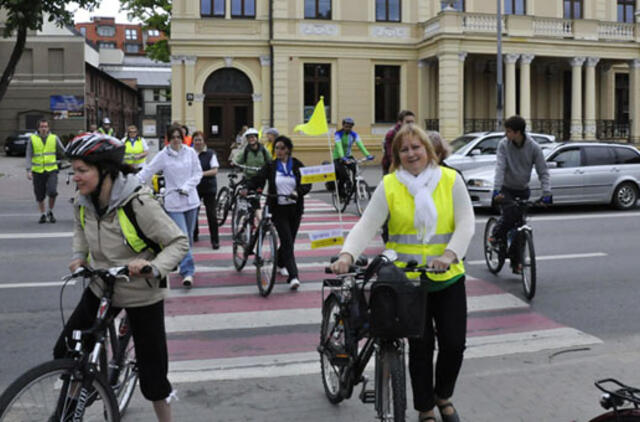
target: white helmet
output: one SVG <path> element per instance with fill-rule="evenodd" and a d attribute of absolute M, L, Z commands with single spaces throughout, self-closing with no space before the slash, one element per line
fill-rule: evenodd
<path fill-rule="evenodd" d="M 107 117 L 106 116 L 103 120 L 103 124 L 111 124 L 111 122 L 109 118 Z"/>
<path fill-rule="evenodd" d="M 257 138 L 259 135 L 259 131 L 254 128 L 248 128 L 243 135 L 244 139 L 246 140 L 248 135 L 255 135 Z"/>

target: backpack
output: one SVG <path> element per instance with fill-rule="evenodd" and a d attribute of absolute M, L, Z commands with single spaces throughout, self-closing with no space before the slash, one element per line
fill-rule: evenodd
<path fill-rule="evenodd" d="M 259 144 L 259 149 L 262 153 L 265 164 L 269 161 L 269 154 L 263 144 Z M 249 151 L 248 145 L 244 148 L 243 155 L 243 160 L 246 164 Z"/>

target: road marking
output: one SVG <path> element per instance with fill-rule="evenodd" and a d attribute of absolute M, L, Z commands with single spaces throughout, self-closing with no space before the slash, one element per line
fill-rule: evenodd
<path fill-rule="evenodd" d="M 567 259 L 578 259 L 598 257 L 605 257 L 609 255 L 607 253 L 599 252 L 594 253 L 572 254 L 551 255 L 543 256 L 536 256 L 536 261 L 560 260 Z M 472 261 L 465 261 L 465 264 L 470 265 L 484 265 L 486 264 L 485 260 L 474 260 Z"/>
<path fill-rule="evenodd" d="M 177 361 L 170 362 L 170 377 L 172 381 L 178 383 L 257 378 L 270 378 L 290 376 L 320 374 L 319 354 L 315 352 L 298 353 L 267 355 L 230 358 Z M 600 339 L 569 327 L 554 329 L 531 331 L 521 333 L 468 337 L 466 342 L 465 359 L 499 356 L 508 354 L 536 352 L 543 350 L 589 345 L 603 343 Z M 366 367 L 371 370 L 372 366 Z"/>
<path fill-rule="evenodd" d="M 29 239 L 52 238 L 59 238 L 72 237 L 74 232 L 51 232 L 49 233 L 8 233 L 0 234 L 0 239 L 6 240 L 11 239 Z"/>
<path fill-rule="evenodd" d="M 66 283 L 63 281 L 46 281 L 44 282 L 38 282 L 16 283 L 6 283 L 0 284 L 0 289 L 19 288 L 25 288 L 48 287 L 56 287 L 64 285 Z M 72 280 L 67 283 L 66 281 L 67 285 L 74 285 L 78 282 L 76 280 Z"/>
<path fill-rule="evenodd" d="M 640 216 L 640 212 L 626 212 L 620 211 L 618 212 L 612 212 L 592 214 L 574 214 L 560 215 L 538 216 L 529 216 L 529 221 L 533 222 L 540 221 L 571 220 L 589 219 L 606 218 L 635 217 Z M 482 218 L 476 218 L 476 224 L 484 224 L 491 217 L 484 217 Z M 498 217 L 497 215 L 493 217 Z"/>
<path fill-rule="evenodd" d="M 320 304 L 315 308 L 276 310 L 192 315 L 166 316 L 165 321 L 166 333 L 183 332 L 212 331 L 234 329 L 249 329 L 273 327 L 303 325 L 320 324 L 321 320 Z M 505 309 L 526 308 L 528 304 L 511 294 L 506 293 L 468 297 L 468 312 Z"/>
<path fill-rule="evenodd" d="M 26 217 L 39 216 L 42 214 L 36 213 L 17 213 L 15 214 L 0 214 L 0 217 Z"/>

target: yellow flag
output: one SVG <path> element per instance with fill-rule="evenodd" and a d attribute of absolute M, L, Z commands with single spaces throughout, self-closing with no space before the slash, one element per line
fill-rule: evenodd
<path fill-rule="evenodd" d="M 305 124 L 299 124 L 294 128 L 294 132 L 300 131 L 308 135 L 321 135 L 327 133 L 328 129 L 325 111 L 324 101 L 322 95 L 319 101 L 315 107 L 314 111 L 309 121 Z"/>
<path fill-rule="evenodd" d="M 263 127 L 264 126 L 261 126 L 259 131 L 258 138 L 259 142 L 262 139 Z"/>

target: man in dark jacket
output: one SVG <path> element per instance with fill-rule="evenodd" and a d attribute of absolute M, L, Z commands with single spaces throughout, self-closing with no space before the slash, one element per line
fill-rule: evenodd
<path fill-rule="evenodd" d="M 392 161 L 392 143 L 395 136 L 402 126 L 406 124 L 411 124 L 415 123 L 415 116 L 413 112 L 409 110 L 403 110 L 398 113 L 396 125 L 386 133 L 383 143 L 383 152 L 384 154 L 381 162 L 383 170 L 383 175 L 387 174 Z"/>

